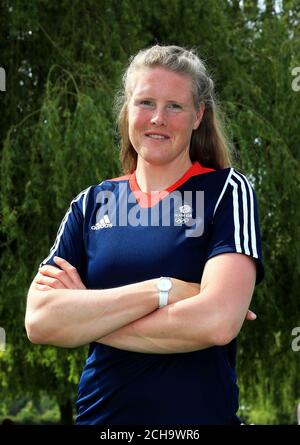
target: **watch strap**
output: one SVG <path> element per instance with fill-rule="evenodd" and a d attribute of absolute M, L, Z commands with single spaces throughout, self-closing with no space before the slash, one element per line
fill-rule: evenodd
<path fill-rule="evenodd" d="M 169 291 L 160 291 L 159 294 L 159 308 L 161 308 L 167 305 L 168 303 L 168 301 Z"/>

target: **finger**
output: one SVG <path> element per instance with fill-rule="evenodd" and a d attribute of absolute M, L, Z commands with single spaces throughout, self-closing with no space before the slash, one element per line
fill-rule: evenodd
<path fill-rule="evenodd" d="M 248 310 L 246 315 L 246 319 L 249 320 L 254 320 L 258 317 L 257 316 L 253 311 L 249 310 Z"/>
<path fill-rule="evenodd" d="M 62 258 L 55 255 L 54 259 L 55 263 L 63 270 L 67 272 L 76 286 L 76 288 L 82 289 L 86 289 L 86 288 L 82 282 L 81 278 L 76 268 L 69 263 L 69 262 Z"/>
<path fill-rule="evenodd" d="M 52 288 L 46 285 L 36 284 L 35 283 L 35 288 L 38 290 L 44 291 L 47 290 L 51 290 Z"/>
<path fill-rule="evenodd" d="M 50 265 L 44 265 L 38 272 L 44 276 L 50 277 L 62 282 L 65 288 L 72 289 L 73 289 L 77 288 L 72 279 L 68 274 L 66 271 L 64 271 L 58 267 L 57 267 Z"/>
<path fill-rule="evenodd" d="M 58 267 L 47 264 L 40 268 L 38 272 L 49 276 L 54 276 L 55 278 L 58 268 Z"/>
<path fill-rule="evenodd" d="M 35 282 L 39 285 L 45 285 L 53 289 L 65 289 L 67 288 L 62 281 L 57 279 L 53 277 L 46 276 L 39 274 L 38 274 L 35 280 Z"/>

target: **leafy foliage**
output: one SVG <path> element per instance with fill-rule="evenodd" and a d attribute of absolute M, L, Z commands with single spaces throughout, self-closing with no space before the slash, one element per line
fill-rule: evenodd
<path fill-rule="evenodd" d="M 0 386 L 2 410 L 19 396 L 37 398 L 42 391 L 55 396 L 60 406 L 67 399 L 74 400 L 86 349 L 70 350 L 30 345 L 23 326 L 27 290 L 40 262 L 48 253 L 60 222 L 71 200 L 84 188 L 120 173 L 117 147 L 118 143 L 112 111 L 114 94 L 119 86 L 121 73 L 129 57 L 139 49 L 157 42 L 196 47 L 206 60 L 216 82 L 218 95 L 228 119 L 228 127 L 236 148 L 238 166 L 254 185 L 258 196 L 266 275 L 264 283 L 258 286 L 253 301 L 253 308 L 258 314 L 258 321 L 245 323 L 239 342 L 238 370 L 241 393 L 241 415 L 250 423 L 294 423 L 296 403 L 300 401 L 300 390 L 297 377 L 299 370 L 299 355 L 291 349 L 291 331 L 300 321 L 298 292 L 300 269 L 298 248 L 299 234 L 299 157 L 300 135 L 298 122 L 300 94 L 292 90 L 292 68 L 300 65 L 299 31 L 300 9 L 297 0 L 285 0 L 281 11 L 275 11 L 275 2 L 268 1 L 265 12 L 255 1 L 151 0 L 100 0 L 50 2 L 45 0 L 7 0 L 1 3 L 0 30 L 1 65 L 6 69 L 8 82 L 6 93 L 1 93 L 0 148 L 1 152 L 0 231 L 1 254 L 0 323 L 6 330 L 7 348 L 0 355 Z M 30 421 L 30 406 L 26 405 L 24 417 Z"/>

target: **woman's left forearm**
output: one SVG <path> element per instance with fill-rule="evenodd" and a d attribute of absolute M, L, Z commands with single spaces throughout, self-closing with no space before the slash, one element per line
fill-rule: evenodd
<path fill-rule="evenodd" d="M 120 349 L 134 352 L 147 353 L 163 354 L 184 353 L 202 349 L 212 346 L 213 344 L 210 338 L 210 331 L 206 323 L 203 323 L 201 339 L 198 334 L 200 329 L 196 326 L 195 319 L 195 304 L 199 307 L 198 316 L 201 318 L 205 316 L 205 309 L 201 317 L 201 305 L 198 296 L 166 306 L 121 328 L 109 335 L 98 340 L 97 342 Z"/>
<path fill-rule="evenodd" d="M 193 297 L 168 305 L 145 316 L 98 340 L 101 343 L 121 349 L 138 352 L 162 354 L 183 353 L 204 349 L 215 345 L 220 346 L 230 343 L 238 334 L 245 319 L 253 291 L 255 280 L 255 266 L 250 258 L 236 254 L 225 254 L 224 257 L 220 255 L 208 261 L 204 274 L 204 283 L 199 294 Z M 218 275 L 218 282 L 213 278 Z"/>

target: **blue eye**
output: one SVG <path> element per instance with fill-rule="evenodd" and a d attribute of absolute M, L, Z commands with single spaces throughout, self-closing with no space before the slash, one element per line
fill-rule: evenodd
<path fill-rule="evenodd" d="M 182 108 L 181 106 L 175 103 L 170 103 L 168 107 L 173 110 L 181 110 Z"/>
<path fill-rule="evenodd" d="M 140 104 L 145 107 L 151 107 L 153 106 L 153 102 L 149 100 L 144 100 L 140 101 Z"/>

